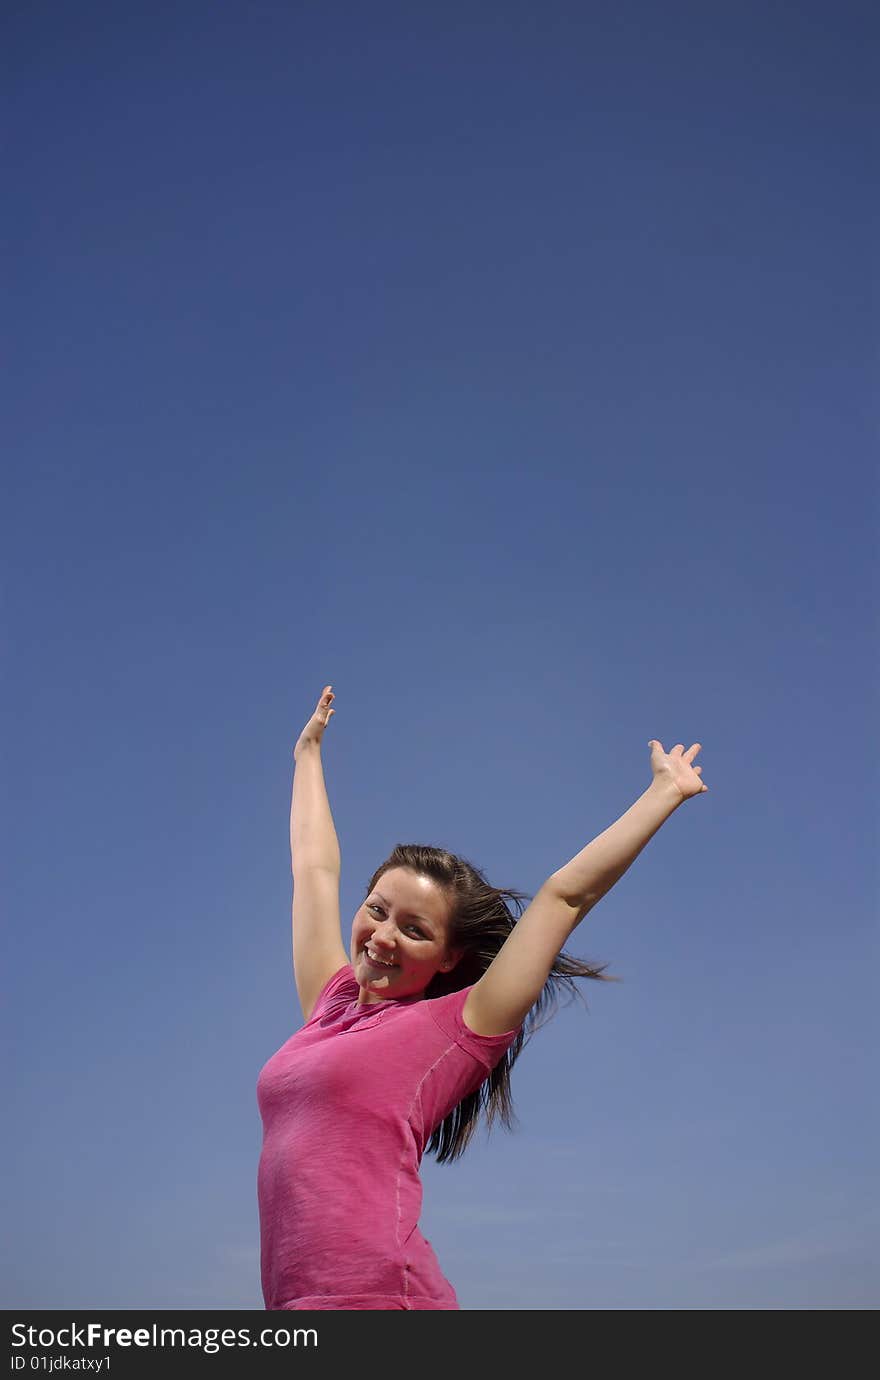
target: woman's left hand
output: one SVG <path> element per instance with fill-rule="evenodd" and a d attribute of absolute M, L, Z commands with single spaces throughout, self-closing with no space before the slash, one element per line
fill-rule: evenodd
<path fill-rule="evenodd" d="M 651 739 L 651 765 L 655 782 L 674 785 L 684 800 L 709 789 L 701 780 L 701 766 L 693 767 L 692 761 L 701 749 L 701 744 L 695 742 L 686 752 L 682 743 L 675 745 L 667 755 L 661 742 Z"/>

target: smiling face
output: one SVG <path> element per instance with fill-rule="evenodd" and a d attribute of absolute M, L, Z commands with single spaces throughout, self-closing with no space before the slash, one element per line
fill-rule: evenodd
<path fill-rule="evenodd" d="M 461 951 L 448 948 L 448 935 L 450 904 L 445 894 L 435 882 L 406 868 L 393 868 L 383 874 L 356 914 L 353 921 L 350 959 L 360 987 L 359 1003 L 370 1003 L 416 995 L 423 992 L 438 971 L 448 971 L 454 967 Z"/>

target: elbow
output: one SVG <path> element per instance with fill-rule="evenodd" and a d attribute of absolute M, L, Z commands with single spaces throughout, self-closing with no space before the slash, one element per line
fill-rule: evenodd
<path fill-rule="evenodd" d="M 546 891 L 565 904 L 573 913 L 573 926 L 579 924 L 600 897 L 591 895 L 575 895 L 553 874 L 544 884 L 542 890 Z"/>

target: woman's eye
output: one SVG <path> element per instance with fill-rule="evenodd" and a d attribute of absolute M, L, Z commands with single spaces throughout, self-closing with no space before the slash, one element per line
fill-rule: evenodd
<path fill-rule="evenodd" d="M 411 925 L 406 927 L 409 932 L 421 938 L 425 937 L 424 933 L 417 925 Z M 373 903 L 367 903 L 367 909 L 376 911 L 381 914 L 385 914 L 381 907 Z"/>

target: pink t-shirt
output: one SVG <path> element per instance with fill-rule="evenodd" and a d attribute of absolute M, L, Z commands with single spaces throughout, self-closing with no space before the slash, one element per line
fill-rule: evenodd
<path fill-rule="evenodd" d="M 418 1165 L 433 1131 L 463 1098 L 480 1086 L 514 1040 L 519 1030 L 492 1037 L 477 1035 L 464 1025 L 461 1012 L 470 988 L 429 1000 L 419 996 L 358 1005 L 359 987 L 350 964 L 330 978 L 307 1021 L 265 1064 L 257 1079 L 257 1100 L 264 1127 L 257 1185 L 261 1235 L 261 1278 L 266 1309 L 304 1310 L 458 1309 L 455 1291 L 443 1275 L 432 1247 L 417 1229 L 423 1194 Z"/>

